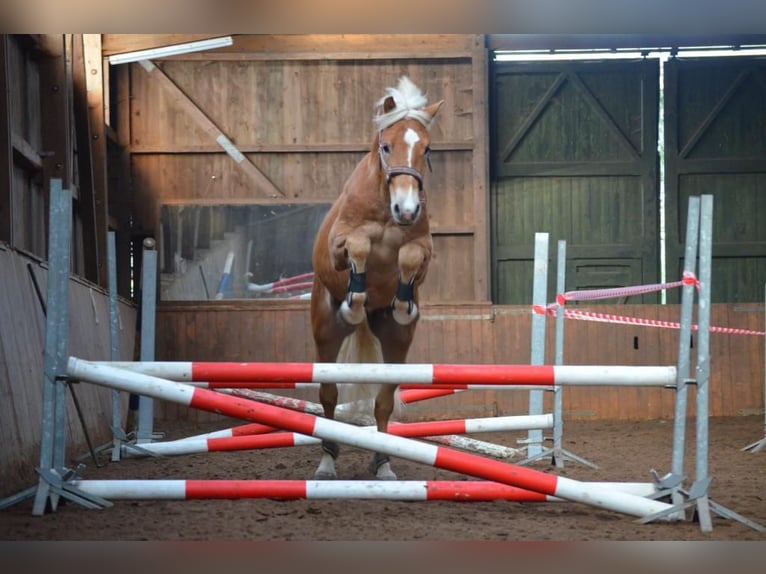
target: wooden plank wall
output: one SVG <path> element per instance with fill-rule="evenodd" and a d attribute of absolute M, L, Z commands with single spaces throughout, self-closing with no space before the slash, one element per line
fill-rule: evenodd
<path fill-rule="evenodd" d="M 39 463 L 39 448 L 41 427 L 43 366 L 45 327 L 44 303 L 47 293 L 46 266 L 40 262 L 0 244 L 0 367 L 0 498 L 14 493 L 36 482 L 35 468 Z M 69 353 L 78 357 L 100 360 L 110 360 L 110 337 L 108 297 L 105 291 L 73 278 L 70 284 Z M 97 446 L 111 439 L 111 390 L 80 383 L 74 386 L 91 442 Z M 137 310 L 133 304 L 120 300 L 120 338 L 121 358 L 128 360 L 133 359 Z M 68 460 L 87 452 L 87 441 L 72 400 L 68 398 Z M 123 415 L 128 408 L 126 400 Z"/>
<path fill-rule="evenodd" d="M 230 302 L 222 305 L 198 302 L 161 304 L 158 309 L 157 360 L 262 361 L 314 361 L 307 302 L 276 301 Z M 425 304 L 408 362 L 451 363 L 529 363 L 531 319 L 527 306 L 494 306 L 487 304 Z M 569 320 L 565 324 L 565 364 L 675 365 L 679 344 L 676 330 Z M 711 364 L 710 411 L 712 416 L 744 415 L 764 412 L 764 337 L 712 333 L 711 338 Z M 651 388 L 567 387 L 563 390 L 565 419 L 609 419 L 632 420 L 671 419 L 674 413 L 674 394 L 671 390 Z M 527 391 L 498 390 L 467 392 L 409 406 L 406 413 L 408 419 L 486 416 L 527 413 Z M 764 305 L 715 304 L 712 310 L 711 324 L 764 331 Z M 599 305 L 599 312 L 677 322 L 679 315 L 678 305 Z M 209 420 L 212 415 L 170 406 L 158 408 L 158 416 Z M 547 331 L 547 362 L 553 362 L 553 320 L 549 319 Z M 316 401 L 316 394 L 307 390 L 281 393 Z M 546 392 L 546 408 L 552 408 L 552 396 Z M 693 414 L 694 391 L 692 387 L 689 414 Z"/>
<path fill-rule="evenodd" d="M 487 152 L 486 53 L 483 37 L 470 35 L 236 36 L 233 47 L 163 60 L 150 73 L 140 64 L 130 64 L 130 100 L 122 102 L 123 114 L 130 117 L 128 150 L 131 155 L 137 225 L 158 237 L 161 205 L 208 204 L 331 203 L 358 161 L 369 150 L 374 134 L 374 105 L 402 74 L 408 74 L 428 95 L 429 101 L 446 100 L 433 129 L 433 173 L 428 174 L 429 207 L 437 254 L 430 272 L 433 278 L 423 296 L 445 301 L 487 300 Z M 237 164 L 216 142 L 215 134 L 225 134 L 246 158 Z M 119 49 L 106 37 L 105 50 Z M 125 74 L 126 67 L 112 72 Z"/>

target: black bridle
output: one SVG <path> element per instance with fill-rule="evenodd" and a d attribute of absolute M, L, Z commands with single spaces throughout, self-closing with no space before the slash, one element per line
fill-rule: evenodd
<path fill-rule="evenodd" d="M 419 191 L 423 191 L 423 176 L 419 171 L 413 168 L 405 166 L 398 166 L 390 167 L 386 161 L 384 148 L 381 137 L 382 135 L 382 130 L 379 134 L 379 142 L 378 149 L 380 161 L 386 175 L 386 181 L 389 185 L 392 179 L 392 178 L 398 175 L 408 175 L 415 178 L 418 182 L 419 186 Z M 430 173 L 432 169 L 430 154 L 430 148 L 425 154 L 426 162 Z"/>

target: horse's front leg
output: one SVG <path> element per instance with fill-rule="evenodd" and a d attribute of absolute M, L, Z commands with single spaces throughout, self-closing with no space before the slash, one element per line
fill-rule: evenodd
<path fill-rule="evenodd" d="M 366 280 L 367 262 L 371 248 L 371 241 L 368 236 L 360 233 L 352 233 L 345 238 L 343 254 L 350 270 L 350 274 L 347 294 L 339 309 L 340 315 L 345 322 L 351 325 L 358 325 L 364 320 L 366 311 L 365 307 L 367 300 Z"/>
<path fill-rule="evenodd" d="M 391 303 L 393 318 L 401 325 L 409 325 L 418 318 L 419 312 L 415 297 L 416 282 L 422 281 L 425 275 L 430 258 L 431 249 L 430 241 L 415 241 L 405 244 L 399 249 L 398 262 L 400 274 L 396 294 Z"/>

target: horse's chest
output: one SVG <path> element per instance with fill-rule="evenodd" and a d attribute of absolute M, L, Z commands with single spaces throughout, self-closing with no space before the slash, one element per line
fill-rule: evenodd
<path fill-rule="evenodd" d="M 373 267 L 377 265 L 382 266 L 392 265 L 396 266 L 398 263 L 398 253 L 400 248 L 407 240 L 406 234 L 401 229 L 394 227 L 384 227 L 378 238 L 371 242 L 371 250 L 368 262 L 368 266 Z"/>

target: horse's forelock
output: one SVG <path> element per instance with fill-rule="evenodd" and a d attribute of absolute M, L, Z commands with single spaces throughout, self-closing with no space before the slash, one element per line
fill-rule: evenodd
<path fill-rule="evenodd" d="M 387 95 L 382 97 L 376 104 L 377 112 L 373 120 L 380 131 L 405 118 L 415 119 L 428 128 L 432 118 L 424 109 L 427 103 L 427 98 L 417 86 L 406 76 L 402 76 L 396 88 L 390 87 L 386 89 Z M 384 103 L 388 97 L 393 98 L 395 105 L 389 112 L 382 113 Z"/>

